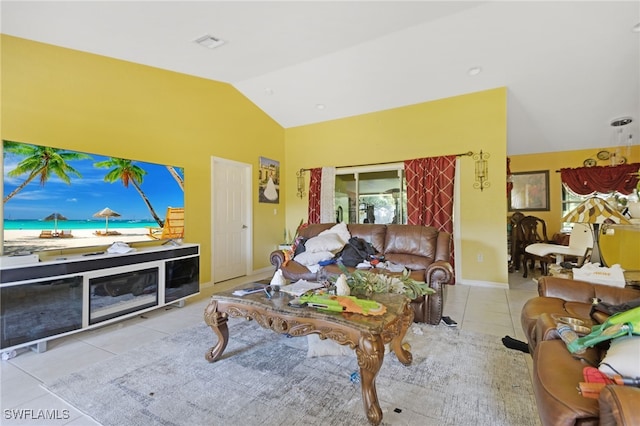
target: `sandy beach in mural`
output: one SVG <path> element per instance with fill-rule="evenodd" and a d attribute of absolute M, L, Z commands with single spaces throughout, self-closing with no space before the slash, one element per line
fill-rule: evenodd
<path fill-rule="evenodd" d="M 45 250 L 51 250 L 77 247 L 100 246 L 108 246 L 116 242 L 124 242 L 129 243 L 143 241 L 154 241 L 148 236 L 149 232 L 148 228 L 125 228 L 109 227 L 109 231 L 117 231 L 119 235 L 98 236 L 93 233 L 97 230 L 81 229 L 68 231 L 63 229 L 64 232 L 71 233 L 72 237 L 64 238 L 55 237 L 47 238 L 40 238 L 41 230 L 4 230 L 4 254 L 10 254 L 19 251 L 26 251 L 33 252 Z"/>

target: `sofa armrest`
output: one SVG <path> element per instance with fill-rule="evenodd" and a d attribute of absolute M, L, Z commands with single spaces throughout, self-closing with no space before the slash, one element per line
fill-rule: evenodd
<path fill-rule="evenodd" d="M 453 269 L 449 262 L 445 261 L 434 261 L 425 271 L 425 276 L 424 280 L 435 292 L 434 294 L 427 296 L 423 303 L 422 309 L 425 315 L 417 321 L 423 321 L 433 325 L 438 325 L 442 316 L 444 301 L 445 292 L 443 287 L 451 282 L 453 275 Z"/>
<path fill-rule="evenodd" d="M 301 279 L 312 281 L 317 279 L 317 274 L 311 271 L 305 266 L 291 259 L 285 266 L 283 266 L 286 259 L 285 254 L 280 250 L 271 252 L 270 261 L 276 270 L 280 269 L 284 278 L 291 281 L 297 281 Z"/>
<path fill-rule="evenodd" d="M 273 251 L 270 255 L 270 260 L 271 264 L 275 267 L 276 270 L 281 269 L 282 266 L 285 260 L 285 255 L 283 251 L 281 250 L 275 250 L 277 251 Z"/>
<path fill-rule="evenodd" d="M 425 271 L 425 282 L 432 288 L 444 284 L 449 284 L 453 277 L 453 269 L 450 263 L 446 261 L 434 261 Z"/>
<path fill-rule="evenodd" d="M 284 253 L 282 250 L 276 250 L 271 252 L 271 255 L 269 255 L 269 261 L 270 259 L 272 265 L 276 267 L 276 271 L 281 268 L 284 261 L 285 260 Z"/>
<path fill-rule="evenodd" d="M 600 426 L 629 425 L 636 425 L 640 424 L 640 411 L 636 409 L 640 396 L 640 388 L 628 386 L 608 385 L 601 392 L 599 397 L 600 413 Z"/>
<path fill-rule="evenodd" d="M 630 300 L 640 297 L 640 290 L 629 288 L 622 288 L 557 277 L 549 276 L 544 276 L 538 280 L 538 292 L 540 296 L 560 298 L 566 301 L 586 303 L 590 305 L 595 297 L 602 301 L 613 304 L 621 304 Z"/>

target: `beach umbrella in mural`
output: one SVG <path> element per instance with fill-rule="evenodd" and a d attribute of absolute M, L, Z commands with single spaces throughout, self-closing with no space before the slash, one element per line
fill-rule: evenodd
<path fill-rule="evenodd" d="M 59 213 L 56 212 L 44 218 L 45 221 L 54 221 L 54 233 L 58 234 L 57 233 L 57 222 L 60 221 L 68 220 L 67 218 Z"/>
<path fill-rule="evenodd" d="M 120 217 L 121 215 L 107 207 L 92 215 L 95 217 L 104 217 L 106 222 L 105 225 L 105 233 L 108 233 L 108 229 L 109 217 Z"/>

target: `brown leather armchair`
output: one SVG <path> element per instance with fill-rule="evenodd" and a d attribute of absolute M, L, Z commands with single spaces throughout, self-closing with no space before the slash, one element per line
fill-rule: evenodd
<path fill-rule="evenodd" d="M 555 277 L 545 276 L 538 281 L 538 296 L 526 302 L 521 313 L 521 323 L 528 341 L 533 360 L 533 386 L 542 425 L 640 425 L 640 411 L 635 408 L 640 400 L 640 388 L 625 386 L 609 385 L 600 394 L 599 400 L 584 397 L 577 391 L 578 383 L 584 381 L 583 368 L 590 365 L 598 365 L 606 353 L 607 346 L 598 345 L 588 349 L 578 357 L 571 354 L 556 332 L 556 323 L 553 315 L 574 317 L 583 320 L 586 324 L 601 323 L 607 318 L 605 314 L 594 315 L 595 319 L 589 316 L 593 298 L 612 304 L 620 304 L 640 297 L 640 290 L 630 287 L 620 288 Z"/>

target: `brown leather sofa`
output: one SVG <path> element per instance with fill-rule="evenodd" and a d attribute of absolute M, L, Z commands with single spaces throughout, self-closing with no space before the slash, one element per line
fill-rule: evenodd
<path fill-rule="evenodd" d="M 619 304 L 640 297 L 640 290 L 630 287 L 620 288 L 555 277 L 545 276 L 538 281 L 538 290 L 539 296 L 528 300 L 523 307 L 521 314 L 521 323 L 528 340 L 529 346 L 533 359 L 533 386 L 542 425 L 640 425 L 640 411 L 636 408 L 640 400 L 640 388 L 627 386 L 609 385 L 600 393 L 599 399 L 585 398 L 578 391 L 579 382 L 584 382 L 583 368 L 590 365 L 597 366 L 606 353 L 608 342 L 587 349 L 585 353 L 573 356 L 555 331 L 556 323 L 552 315 L 578 318 L 589 324 L 600 323 L 606 319 L 606 314 L 595 315 L 595 321 L 589 316 L 594 297 L 606 303 Z"/>
<path fill-rule="evenodd" d="M 384 255 L 386 261 L 405 266 L 411 273 L 411 277 L 416 280 L 426 282 L 436 293 L 427 297 L 421 296 L 411 302 L 415 322 L 426 322 L 434 325 L 440 323 L 444 301 L 444 285 L 449 284 L 453 276 L 453 271 L 449 262 L 451 238 L 449 233 L 437 231 L 436 227 L 411 225 L 353 224 L 348 224 L 347 227 L 352 237 L 359 237 L 372 244 L 379 254 Z M 317 274 L 311 271 L 305 266 L 293 260 L 288 261 L 285 265 L 285 257 L 282 251 L 271 252 L 270 260 L 276 269 L 281 269 L 284 278 L 294 281 L 301 279 L 310 280 L 317 280 Z M 336 223 L 312 224 L 300 231 L 299 236 L 309 239 L 332 227 Z M 336 264 L 323 267 L 323 273 L 329 275 L 338 275 L 342 272 Z M 382 272 L 379 268 L 375 272 Z"/>

